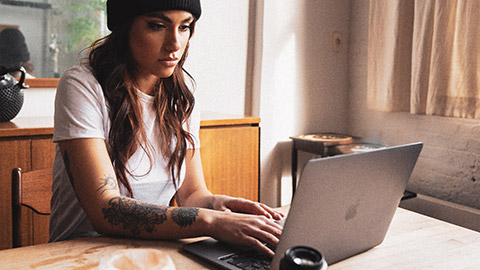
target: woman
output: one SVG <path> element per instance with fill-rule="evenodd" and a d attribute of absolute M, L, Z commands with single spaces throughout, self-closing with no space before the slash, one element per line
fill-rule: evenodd
<path fill-rule="evenodd" d="M 26 78 L 35 78 L 33 74 L 34 69 L 34 65 L 30 60 L 30 53 L 27 46 L 24 35 L 19 29 L 15 28 L 6 28 L 0 31 L 0 65 L 7 69 L 18 68 L 23 67 L 26 72 Z M 15 78 L 20 78 L 21 73 L 17 71 L 11 73 Z"/>
<path fill-rule="evenodd" d="M 264 205 L 243 199 L 213 195 L 206 189 L 198 147 L 199 117 L 194 98 L 184 77 L 183 65 L 188 52 L 189 42 L 201 12 L 199 0 L 142 0 L 138 1 L 108 0 L 107 5 L 108 26 L 112 33 L 92 45 L 87 64 L 71 68 L 63 74 L 58 86 L 56 99 L 54 141 L 58 144 L 54 166 L 54 180 L 50 226 L 50 242 L 100 234 L 108 234 L 153 239 L 172 239 L 207 235 L 226 242 L 252 246 L 265 253 L 274 255 L 262 242 L 276 247 L 282 228 L 273 221 L 283 218 L 281 214 Z M 169 207 L 169 203 L 174 196 L 179 207 Z"/>

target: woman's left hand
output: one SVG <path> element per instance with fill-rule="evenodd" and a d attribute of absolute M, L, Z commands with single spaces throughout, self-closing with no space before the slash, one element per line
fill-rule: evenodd
<path fill-rule="evenodd" d="M 284 218 L 284 214 L 278 211 L 276 211 L 270 207 L 262 203 L 254 202 L 246 199 L 227 196 L 225 195 L 214 195 L 212 205 L 212 209 L 220 211 L 228 211 L 241 213 L 258 215 L 262 215 L 268 218 L 272 218 L 276 220 L 280 220 Z"/>

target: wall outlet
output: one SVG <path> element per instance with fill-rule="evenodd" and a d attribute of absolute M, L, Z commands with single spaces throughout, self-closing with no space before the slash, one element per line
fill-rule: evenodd
<path fill-rule="evenodd" d="M 333 32 L 333 51 L 336 52 L 340 52 L 342 50 L 343 46 L 343 41 L 341 32 Z"/>

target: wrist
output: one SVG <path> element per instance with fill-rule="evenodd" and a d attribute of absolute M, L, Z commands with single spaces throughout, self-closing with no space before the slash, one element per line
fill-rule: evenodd
<path fill-rule="evenodd" d="M 224 195 L 213 195 L 210 197 L 209 204 L 209 208 L 213 210 L 218 210 L 217 207 L 220 203 L 221 205 L 221 200 L 223 196 Z"/>
<path fill-rule="evenodd" d="M 207 236 L 212 236 L 216 229 L 215 227 L 218 222 L 219 217 L 218 212 L 210 209 L 201 209 L 200 222 L 202 226 L 203 229 L 204 227 L 204 232 L 203 234 Z"/>

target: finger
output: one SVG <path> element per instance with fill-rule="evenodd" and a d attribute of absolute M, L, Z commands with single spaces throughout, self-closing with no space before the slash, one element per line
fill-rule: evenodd
<path fill-rule="evenodd" d="M 271 213 L 279 216 L 284 217 L 284 214 L 282 212 L 278 211 L 267 205 L 262 203 L 260 203 L 261 207 L 262 207 L 267 211 Z"/>
<path fill-rule="evenodd" d="M 261 209 L 262 210 L 259 210 L 258 214 L 265 216 L 269 218 L 272 218 L 276 220 L 280 220 L 286 217 L 285 216 L 282 212 L 277 211 L 266 205 L 261 203 L 257 204 Z"/>
<path fill-rule="evenodd" d="M 276 247 L 279 241 L 283 228 L 277 224 L 270 219 L 271 220 L 256 220 L 259 222 L 254 228 L 251 232 L 250 235 L 269 245 L 273 247 Z"/>
<path fill-rule="evenodd" d="M 267 254 L 268 256 L 273 257 L 274 255 L 274 251 L 257 239 L 253 237 L 248 237 L 249 246 L 253 248 L 259 252 L 263 254 Z"/>
<path fill-rule="evenodd" d="M 277 220 L 283 219 L 285 216 L 284 214 L 280 212 L 275 210 L 268 206 L 262 203 L 258 204 L 264 209 L 262 210 L 268 212 L 271 217 Z"/>
<path fill-rule="evenodd" d="M 283 231 L 283 227 L 279 224 L 273 220 L 269 220 L 268 226 L 264 227 L 263 230 L 273 235 L 278 239 L 279 239 Z"/>
<path fill-rule="evenodd" d="M 231 202 L 228 206 L 233 211 L 250 214 L 260 215 L 278 220 L 284 219 L 285 215 L 280 212 L 275 210 L 268 206 L 262 203 L 255 202 L 239 198 Z"/>
<path fill-rule="evenodd" d="M 274 214 L 275 214 L 273 210 L 272 210 L 267 206 L 262 203 L 253 203 L 253 208 L 255 209 L 255 213 L 259 215 L 266 216 L 264 217 L 270 218 L 268 219 L 274 218 Z"/>
<path fill-rule="evenodd" d="M 271 214 L 263 207 L 262 207 L 260 203 L 238 198 L 230 202 L 227 206 L 233 211 L 248 214 L 260 215 L 264 216 L 268 218 L 273 218 Z"/>

